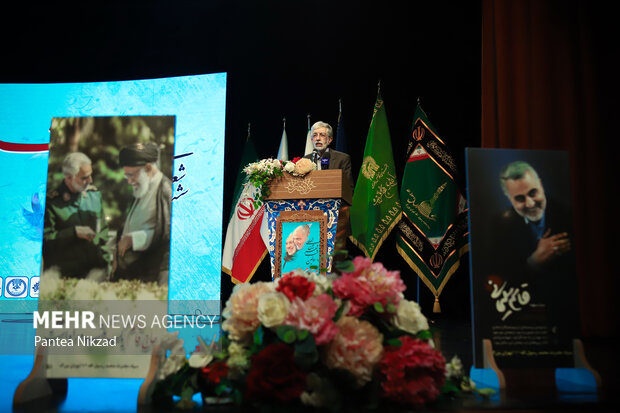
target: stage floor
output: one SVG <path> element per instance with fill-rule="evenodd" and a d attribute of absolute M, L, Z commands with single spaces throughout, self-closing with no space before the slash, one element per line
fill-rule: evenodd
<path fill-rule="evenodd" d="M 580 394 L 559 396 L 551 394 L 535 394 L 514 396 L 498 395 L 491 400 L 482 400 L 468 399 L 439 403 L 428 407 L 425 411 L 543 411 L 606 412 L 619 411 L 618 394 L 619 389 L 618 358 L 614 339 L 584 339 L 585 352 L 590 364 L 602 375 L 603 387 L 598 395 L 586 395 Z M 67 398 L 55 408 L 33 407 L 31 411 L 55 412 L 59 413 L 80 412 L 137 412 L 136 400 L 139 387 L 142 383 L 142 379 L 107 379 L 69 378 Z M 444 319 L 431 322 L 435 340 L 447 359 L 456 353 L 466 366 L 471 364 L 470 324 L 457 320 Z M 28 376 L 33 364 L 33 356 L 0 355 L 0 412 L 11 412 L 13 395 L 19 383 Z M 210 406 L 208 411 L 235 412 L 244 410 L 231 406 Z M 390 406 L 385 410 L 404 411 L 409 410 Z M 8 331 L 0 322 L 2 335 Z M 199 403 L 195 410 L 203 410 Z M 11 329 L 16 328 L 15 324 L 11 324 Z M 198 395 L 194 399 L 200 403 Z"/>

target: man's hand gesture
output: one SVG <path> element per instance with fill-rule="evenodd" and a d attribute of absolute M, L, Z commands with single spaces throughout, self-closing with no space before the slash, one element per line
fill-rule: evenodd
<path fill-rule="evenodd" d="M 538 242 L 536 250 L 532 254 L 530 258 L 537 265 L 542 265 L 570 251 L 571 249 L 571 244 L 567 232 L 551 235 L 551 229 L 547 229 L 547 230 Z"/>

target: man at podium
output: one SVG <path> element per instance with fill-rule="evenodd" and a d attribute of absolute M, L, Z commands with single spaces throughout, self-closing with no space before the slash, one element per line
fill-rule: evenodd
<path fill-rule="evenodd" d="M 312 125 L 310 133 L 314 149 L 312 153 L 304 155 L 304 157 L 313 161 L 317 166 L 317 170 L 330 169 L 341 169 L 346 180 L 348 181 L 352 191 L 354 190 L 354 184 L 351 169 L 351 159 L 349 155 L 345 153 L 331 149 L 329 146 L 333 140 L 333 128 L 327 123 L 319 121 Z M 339 217 L 336 238 L 342 244 L 346 243 L 346 240 L 350 234 L 349 206 L 342 206 L 339 211 Z"/>
<path fill-rule="evenodd" d="M 314 149 L 312 153 L 304 155 L 304 157 L 313 161 L 317 166 L 317 170 L 332 169 L 342 169 L 345 177 L 353 190 L 353 182 L 351 170 L 351 160 L 348 154 L 331 149 L 329 146 L 333 140 L 333 128 L 327 123 L 319 121 L 312 125 L 311 130 L 311 138 Z"/>

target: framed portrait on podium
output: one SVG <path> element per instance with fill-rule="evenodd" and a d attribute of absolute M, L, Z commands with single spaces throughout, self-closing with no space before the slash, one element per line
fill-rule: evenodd
<path fill-rule="evenodd" d="M 323 211 L 282 211 L 279 216 L 276 225 L 275 277 L 279 277 L 283 274 L 298 269 L 318 274 L 321 268 L 326 268 L 326 235 L 327 217 Z"/>

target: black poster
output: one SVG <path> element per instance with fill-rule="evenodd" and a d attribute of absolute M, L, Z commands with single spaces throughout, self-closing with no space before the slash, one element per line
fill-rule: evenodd
<path fill-rule="evenodd" d="M 482 368 L 482 339 L 491 339 L 494 358 L 500 368 L 570 367 L 573 359 L 572 339 L 578 337 L 579 326 L 573 227 L 572 223 L 568 157 L 567 152 L 491 149 L 466 149 L 468 197 L 470 208 L 470 249 L 472 313 L 474 356 L 476 367 Z"/>

